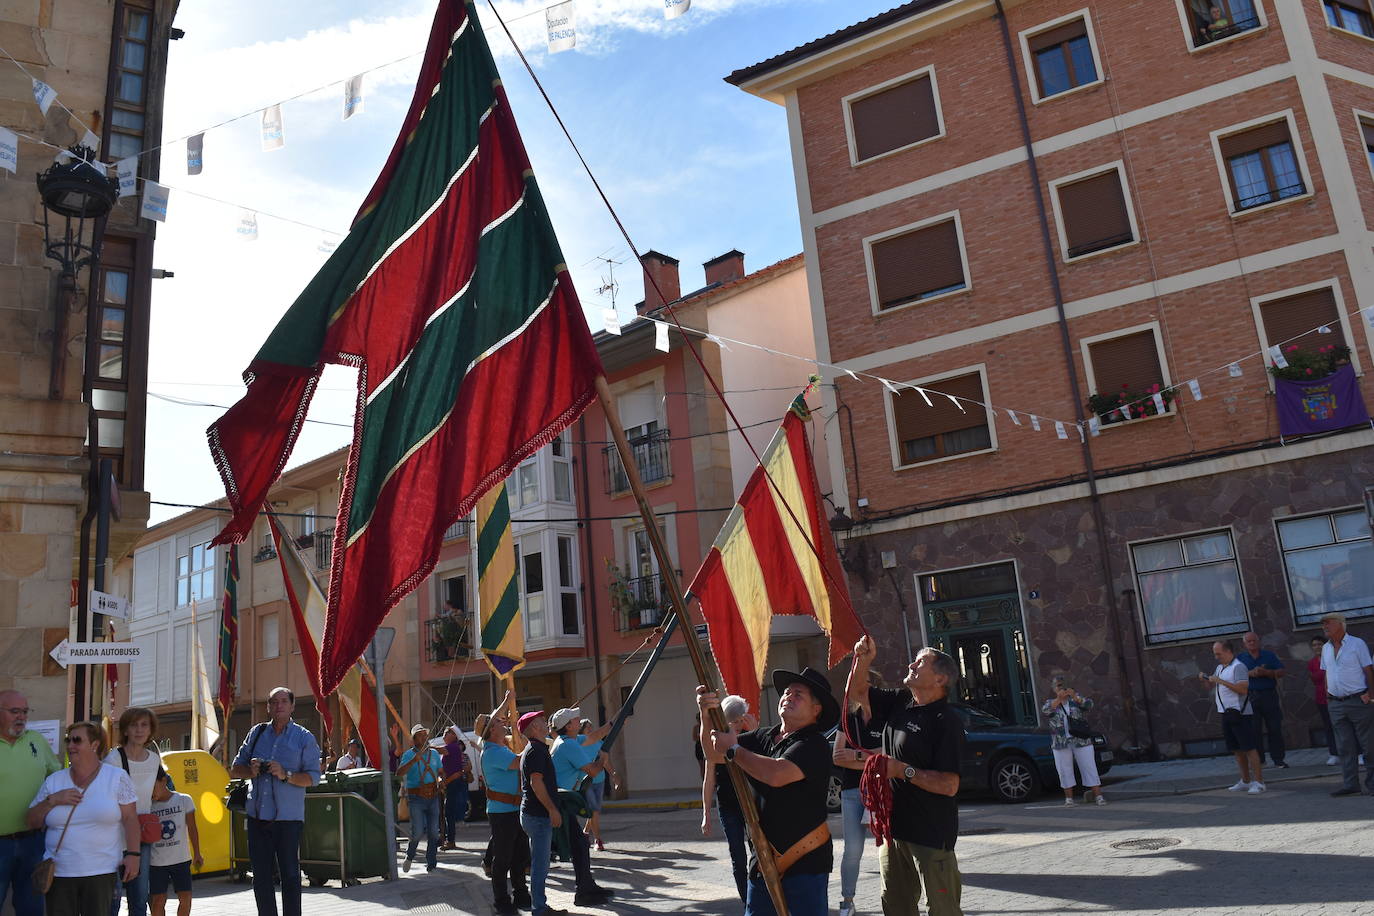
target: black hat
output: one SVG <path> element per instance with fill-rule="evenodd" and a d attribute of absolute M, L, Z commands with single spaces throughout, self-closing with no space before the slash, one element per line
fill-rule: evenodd
<path fill-rule="evenodd" d="M 790 684 L 801 682 L 809 689 L 822 706 L 821 712 L 816 724 L 822 731 L 828 731 L 838 724 L 840 716 L 839 704 L 832 694 L 831 687 L 824 673 L 807 666 L 800 674 L 782 669 L 775 669 L 772 673 L 773 684 L 780 696 Z"/>

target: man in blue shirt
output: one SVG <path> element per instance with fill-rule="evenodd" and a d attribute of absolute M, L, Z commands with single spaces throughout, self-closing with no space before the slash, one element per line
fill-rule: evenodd
<path fill-rule="evenodd" d="M 439 842 L 440 781 L 442 777 L 442 762 L 438 751 L 428 745 L 429 732 L 422 724 L 416 724 L 411 729 L 412 746 L 401 756 L 396 775 L 404 778 L 410 817 L 411 835 L 402 870 L 409 873 L 422 834 L 427 835 L 426 873 L 433 873 L 437 866 L 437 853 Z"/>
<path fill-rule="evenodd" d="M 556 711 L 549 719 L 550 728 L 557 737 L 552 747 L 552 756 L 559 790 L 573 790 L 584 773 L 593 777 L 604 769 L 597 758 L 600 744 L 593 749 L 584 746 L 578 733 L 581 725 L 579 708 L 564 708 Z M 603 905 L 614 893 L 597 885 L 591 873 L 588 839 L 576 818 L 570 816 L 567 828 L 570 851 L 576 879 L 575 905 L 592 906 Z M 594 741 L 599 741 L 610 731 L 608 725 L 590 734 Z"/>
<path fill-rule="evenodd" d="M 525 869 L 530 863 L 529 840 L 519 823 L 520 797 L 520 758 L 509 748 L 509 733 L 504 720 L 495 713 L 477 716 L 473 731 L 482 743 L 479 764 L 486 787 L 486 810 L 491 833 L 490 853 L 491 865 L 490 877 L 492 884 L 495 912 L 500 916 L 517 916 L 519 909 L 531 909 L 532 901 L 525 881 Z"/>
<path fill-rule="evenodd" d="M 303 826 L 306 788 L 318 784 L 320 777 L 320 748 L 314 735 L 291 719 L 295 695 L 286 687 L 275 687 L 269 694 L 267 704 L 270 721 L 255 725 L 238 752 L 229 773 L 231 777 L 250 780 L 247 807 L 248 846 L 258 916 L 277 916 L 274 882 L 274 864 L 280 877 L 283 916 L 300 916 L 302 910 L 299 859 L 300 834 Z"/>
<path fill-rule="evenodd" d="M 1245 633 L 1243 641 L 1246 650 L 1236 655 L 1249 671 L 1249 687 L 1248 694 L 1254 714 L 1253 719 L 1255 747 L 1263 764 L 1265 746 L 1261 733 L 1267 732 L 1268 754 L 1274 766 L 1285 769 L 1289 767 L 1285 760 L 1286 753 L 1282 728 L 1283 715 L 1276 683 L 1284 673 L 1284 665 L 1272 651 L 1261 649 L 1260 638 L 1254 631 Z"/>

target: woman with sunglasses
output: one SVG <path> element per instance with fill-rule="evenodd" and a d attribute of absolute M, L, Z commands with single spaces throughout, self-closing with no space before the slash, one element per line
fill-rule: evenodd
<path fill-rule="evenodd" d="M 32 829 L 46 828 L 46 858 L 55 859 L 55 877 L 46 896 L 46 913 L 50 916 L 107 916 L 118 879 L 129 881 L 138 876 L 140 829 L 135 809 L 136 793 L 132 780 L 121 768 L 102 763 L 106 738 L 97 724 L 78 721 L 66 730 L 66 747 L 70 766 L 46 778 L 27 812 L 27 825 Z"/>

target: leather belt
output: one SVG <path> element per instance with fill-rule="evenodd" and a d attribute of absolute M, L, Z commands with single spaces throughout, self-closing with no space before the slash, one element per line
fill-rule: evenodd
<path fill-rule="evenodd" d="M 486 790 L 486 799 L 512 805 L 521 805 L 521 795 L 501 792 L 488 787 Z"/>
<path fill-rule="evenodd" d="M 1363 693 L 1355 693 L 1343 696 L 1339 696 L 1328 693 L 1328 699 L 1333 700 L 1346 701 L 1359 698 Z"/>
<path fill-rule="evenodd" d="M 38 830 L 26 830 L 0 836 L 0 840 L 17 840 L 39 832 Z"/>
<path fill-rule="evenodd" d="M 783 853 L 774 852 L 777 870 L 780 876 L 784 875 L 789 868 L 805 855 L 821 847 L 831 839 L 828 823 L 822 822 L 819 826 L 805 835 L 793 844 Z"/>

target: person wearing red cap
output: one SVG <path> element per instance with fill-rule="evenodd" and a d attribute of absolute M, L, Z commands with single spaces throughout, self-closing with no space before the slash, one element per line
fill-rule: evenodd
<path fill-rule="evenodd" d="M 528 739 L 528 744 L 521 756 L 520 769 L 522 796 L 519 823 L 530 840 L 530 890 L 533 916 L 566 916 L 566 911 L 549 906 L 546 897 L 546 882 L 550 864 L 553 830 L 562 826 L 562 814 L 556 802 L 557 786 L 556 772 L 546 742 L 549 732 L 548 722 L 545 712 L 541 710 L 523 714 L 517 721 L 518 730 Z"/>
<path fill-rule="evenodd" d="M 708 731 L 706 711 L 721 704 L 715 693 L 700 685 L 696 692 L 703 723 L 701 741 L 709 765 L 733 761 L 746 775 L 759 800 L 760 827 L 773 848 L 787 908 L 791 916 L 826 916 L 828 878 L 833 866 L 833 850 L 828 826 L 826 805 L 832 753 L 825 733 L 836 725 L 841 711 L 824 674 L 809 667 L 799 673 L 778 669 L 771 674 L 779 698 L 778 709 L 779 725 L 738 734 L 732 731 Z M 751 856 L 744 916 L 775 916 L 776 910 L 758 868 L 756 856 Z"/>

